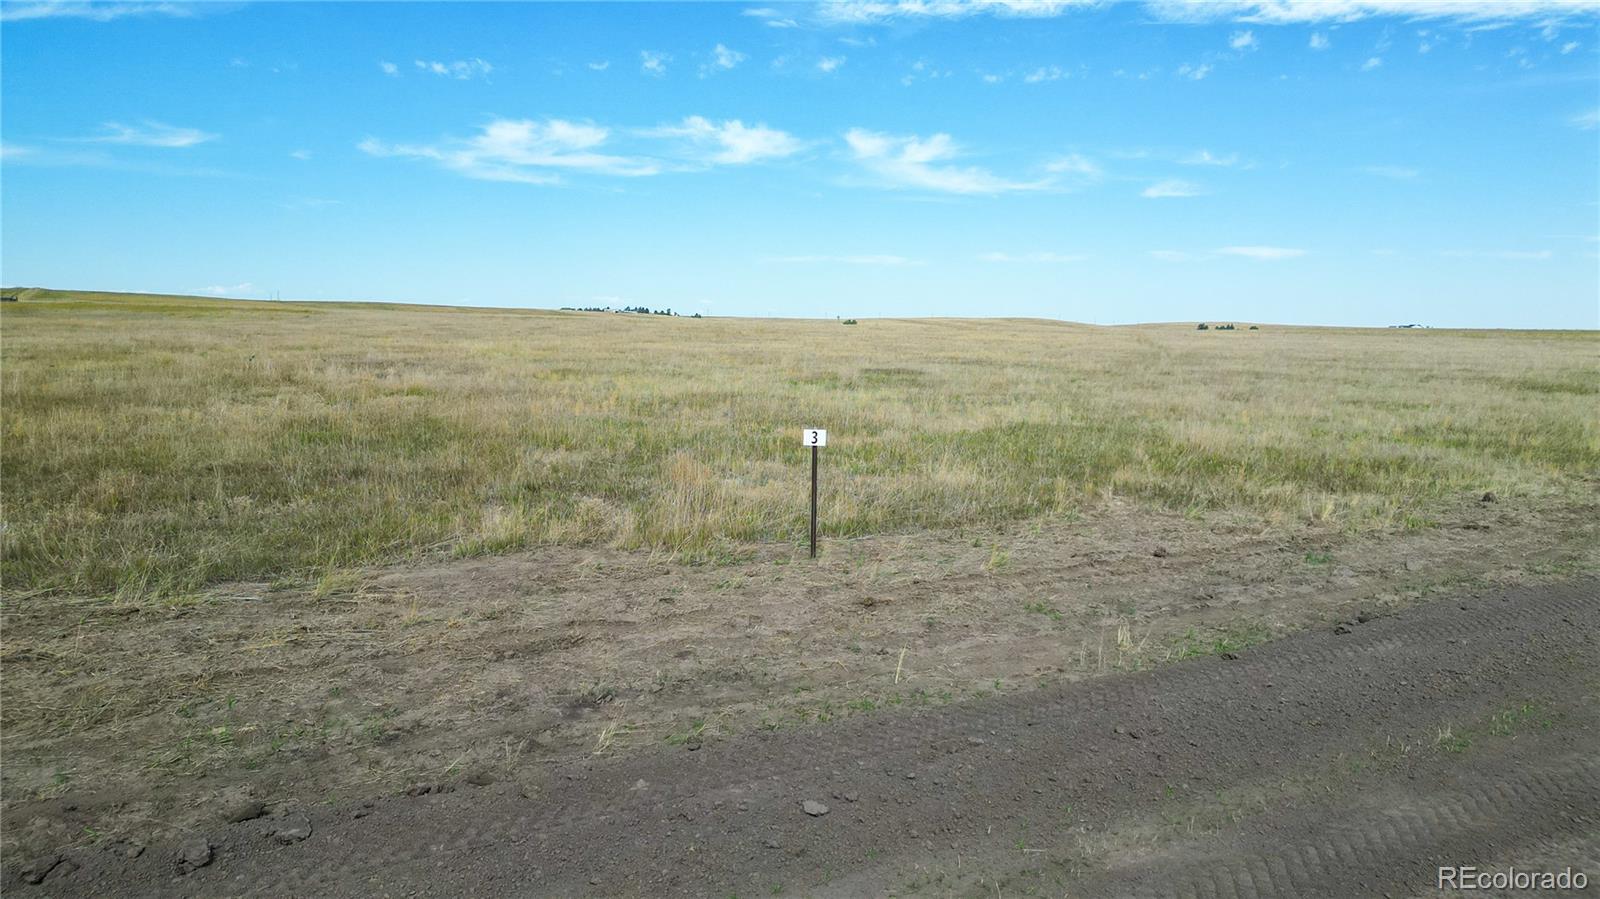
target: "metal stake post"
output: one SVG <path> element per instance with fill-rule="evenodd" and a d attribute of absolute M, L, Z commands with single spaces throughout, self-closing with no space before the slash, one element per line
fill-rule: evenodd
<path fill-rule="evenodd" d="M 815 559 L 817 555 L 818 515 L 818 473 L 819 447 L 811 446 L 811 506 L 810 529 L 810 558 Z"/>

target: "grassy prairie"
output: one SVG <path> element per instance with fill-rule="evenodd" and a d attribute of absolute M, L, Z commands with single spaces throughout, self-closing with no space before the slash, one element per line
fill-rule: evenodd
<path fill-rule="evenodd" d="M 341 304 L 266 304 L 169 297 L 36 291 L 0 311 L 3 392 L 4 582 L 7 594 L 174 595 L 223 579 L 318 578 L 343 568 L 439 550 L 478 555 L 543 543 L 610 543 L 703 557 L 803 536 L 805 468 L 798 428 L 829 427 L 822 514 L 829 534 L 858 535 L 1088 513 L 1112 497 L 1200 514 L 1224 508 L 1258 515 L 1266 527 L 1330 520 L 1352 530 L 1427 526 L 1433 503 L 1468 491 L 1549 497 L 1551 503 L 1593 494 L 1600 467 L 1600 336 L 1592 332 L 1389 331 L 1288 328 L 1196 332 L 1191 324 L 1104 328 L 1034 320 L 868 320 L 852 327 L 829 321 L 718 319 Z"/>

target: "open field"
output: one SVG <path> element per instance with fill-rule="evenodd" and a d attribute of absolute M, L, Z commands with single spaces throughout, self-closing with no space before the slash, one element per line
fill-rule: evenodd
<path fill-rule="evenodd" d="M 1351 530 L 1428 526 L 1431 502 L 1474 492 L 1551 499 L 1591 494 L 1600 465 L 1596 334 L 1278 329 L 1196 332 L 1191 325 L 1103 328 L 1039 321 L 885 320 L 859 324 L 341 305 L 243 303 L 162 297 L 37 292 L 4 309 L 4 582 L 12 597 L 47 592 L 131 597 L 182 595 L 222 580 L 336 578 L 342 569 L 445 551 L 468 556 L 546 544 L 648 547 L 696 559 L 738 553 L 753 543 L 796 540 L 804 531 L 802 424 L 831 428 L 822 515 L 831 536 L 877 535 L 1088 513 L 1114 496 L 1182 513 L 1246 511 L 1273 527 L 1326 521 Z"/>
<path fill-rule="evenodd" d="M 1159 667 L 1476 588 L 1563 583 L 1600 570 L 1597 334 L 1283 329 L 1194 332 L 1192 325 L 1100 328 L 1036 321 L 866 321 L 859 325 L 38 293 L 0 309 L 4 395 L 3 800 L 6 850 L 153 840 L 210 826 L 242 801 L 288 810 L 471 780 L 544 796 L 554 771 L 577 760 L 682 752 L 760 731 L 800 729 Z M 803 558 L 806 463 L 797 428 L 826 425 L 823 558 Z"/>

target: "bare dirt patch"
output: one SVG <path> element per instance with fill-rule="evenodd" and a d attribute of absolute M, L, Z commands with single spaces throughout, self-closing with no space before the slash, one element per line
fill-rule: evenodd
<path fill-rule="evenodd" d="M 1229 653 L 1298 628 L 1383 613 L 1436 591 L 1561 579 L 1600 569 L 1596 505 L 1543 509 L 1531 498 L 1485 502 L 1473 495 L 1434 511 L 1431 526 L 1359 537 L 1310 526 L 1291 531 L 1244 516 L 1185 517 L 1112 502 L 1089 518 L 827 543 L 815 564 L 790 544 L 753 548 L 742 558 L 692 566 L 650 553 L 564 548 L 354 572 L 310 585 L 231 584 L 186 602 L 120 605 L 106 601 L 9 600 L 4 610 L 5 845 L 8 855 L 76 844 L 150 841 L 218 820 L 255 801 L 271 811 L 383 794 L 450 788 L 461 781 L 535 784 L 551 764 L 665 746 L 690 751 L 731 734 L 781 729 L 891 708 L 927 706 L 1151 666 L 1193 655 Z"/>

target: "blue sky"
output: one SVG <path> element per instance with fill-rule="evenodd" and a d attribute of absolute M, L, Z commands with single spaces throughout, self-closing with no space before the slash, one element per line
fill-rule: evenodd
<path fill-rule="evenodd" d="M 1363 0 L 1190 3 L 922 1 L 818 4 L 87 4 L 4 2 L 0 33 L 0 276 L 6 284 L 304 299 L 366 299 L 495 306 L 646 305 L 717 316 L 1025 315 L 1104 323 L 1229 319 L 1310 324 L 1600 328 L 1600 13 L 1595 2 Z"/>

